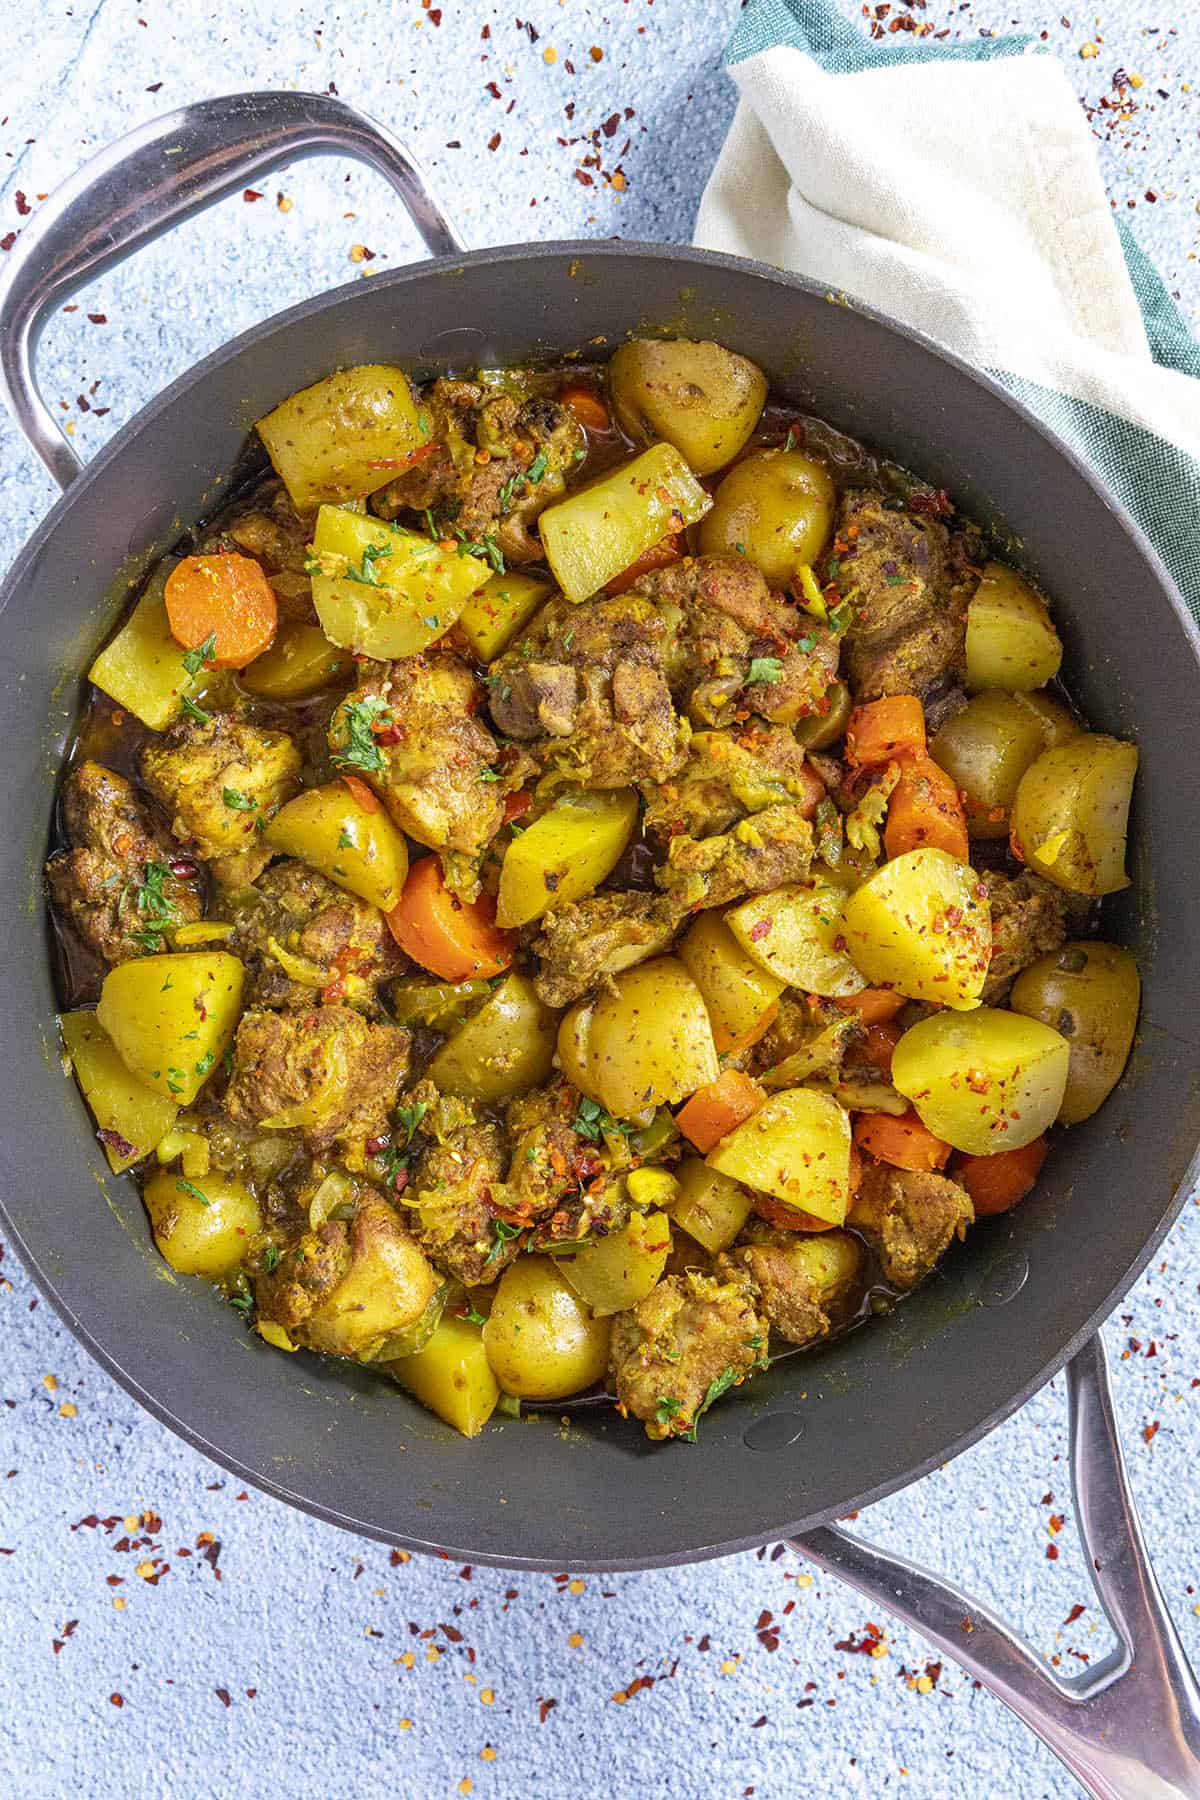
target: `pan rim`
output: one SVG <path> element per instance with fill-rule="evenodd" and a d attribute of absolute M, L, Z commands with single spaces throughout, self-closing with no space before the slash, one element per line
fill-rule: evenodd
<path fill-rule="evenodd" d="M 976 369 L 931 338 L 851 298 L 836 296 L 808 279 L 749 260 L 687 247 L 584 239 L 501 246 L 407 265 L 376 277 L 370 285 L 377 290 L 473 266 L 570 258 L 589 261 L 647 259 L 690 267 L 734 269 L 774 286 L 845 305 L 867 320 L 915 344 L 1000 402 L 1027 430 L 1032 430 L 1086 484 L 1131 542 L 1171 606 L 1200 670 L 1200 633 L 1161 557 L 1125 508 L 1073 449 L 991 376 Z M 914 1465 L 831 1507 L 757 1533 L 688 1548 L 684 1555 L 584 1557 L 572 1567 L 618 1571 L 669 1566 L 736 1553 L 780 1537 L 796 1535 L 851 1509 L 866 1506 L 902 1489 L 981 1440 L 1057 1374 L 1132 1287 L 1175 1222 L 1200 1171 L 1200 1147 L 1139 1254 L 1068 1342 L 1008 1399 L 942 1447 Z M 223 1450 L 145 1389 L 82 1323 L 27 1244 L 0 1196 L 0 1220 L 33 1282 L 88 1353 L 146 1411 L 219 1466 L 275 1498 L 349 1532 L 422 1553 L 461 1558 L 504 1568 L 551 1569 L 562 1565 L 543 1556 L 492 1556 L 471 1545 L 455 1546 L 382 1528 L 301 1494 Z M 220 345 L 169 384 L 119 430 L 50 509 L 19 554 L 0 587 L 0 614 L 20 590 L 28 571 L 69 510 L 161 414 L 201 387 L 215 368 L 294 321 L 319 317 L 324 308 L 345 304 L 356 282 L 337 286 L 275 314 Z"/>

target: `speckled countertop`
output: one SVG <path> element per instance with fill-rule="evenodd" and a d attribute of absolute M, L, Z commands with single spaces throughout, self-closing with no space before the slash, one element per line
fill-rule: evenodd
<path fill-rule="evenodd" d="M 855 1795 L 1059 1797 L 1079 1790 L 992 1698 L 911 1635 L 777 1549 L 691 1569 L 611 1577 L 539 1576 L 413 1560 L 311 1521 L 233 1482 L 139 1411 L 89 1360 L 39 1300 L 10 1253 L 0 1264 L 0 1770 L 15 1795 L 257 1796 L 278 1785 L 294 1796 L 574 1796 L 599 1783 L 614 1794 L 835 1799 Z M 739 12 L 735 0 L 529 0 L 529 15 L 466 0 L 367 0 L 352 9 L 241 7 L 222 0 L 7 3 L 0 127 L 0 245 L 93 148 L 184 100 L 257 86 L 332 87 L 409 138 L 472 245 L 581 234 L 683 241 L 733 107 L 720 53 Z M 415 235 L 377 177 L 330 162 L 287 171 L 111 275 L 50 324 L 42 351 L 45 388 L 85 457 L 167 381 L 240 328 L 311 292 L 414 257 Z M 939 31 L 1039 31 L 1067 68 L 1093 123 L 1111 194 L 1192 319 L 1198 312 L 1200 9 L 1183 1 L 1118 0 L 1101 15 L 1039 0 L 871 10 Z M 1069 1671 L 1107 1642 L 1073 1537 L 1060 1379 L 983 1444 L 859 1521 L 879 1541 L 927 1557 L 999 1604 Z M 1200 1374 L 1195 1213 L 1191 1205 L 1107 1331 L 1131 1467 L 1161 1581 L 1193 1657 L 1200 1658 L 1195 1480 Z M 0 424 L 0 564 L 6 565 L 53 498 L 48 478 L 5 422 Z"/>

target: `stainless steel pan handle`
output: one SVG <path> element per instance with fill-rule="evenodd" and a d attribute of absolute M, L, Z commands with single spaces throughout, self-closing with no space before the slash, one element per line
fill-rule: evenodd
<path fill-rule="evenodd" d="M 1078 1526 L 1095 1592 L 1119 1642 L 1111 1654 L 1076 1677 L 1062 1679 L 1034 1649 L 987 1608 L 946 1582 L 835 1527 L 821 1527 L 792 1542 L 792 1548 L 913 1626 L 1000 1698 L 1044 1741 L 1096 1800 L 1195 1800 L 1200 1794 L 1200 1693 L 1149 1563 L 1124 1465 L 1102 1343 L 1097 1335 L 1068 1364 L 1071 1472 Z"/>
<path fill-rule="evenodd" d="M 82 465 L 39 393 L 32 368 L 37 342 L 48 308 L 104 271 L 206 206 L 300 157 L 345 154 L 374 167 L 390 181 L 432 255 L 454 255 L 464 249 L 458 234 L 433 197 L 420 165 L 388 129 L 334 98 L 297 92 L 255 92 L 199 102 L 154 120 L 94 156 L 47 200 L 19 235 L 0 280 L 0 396 L 56 481 L 65 489 Z"/>

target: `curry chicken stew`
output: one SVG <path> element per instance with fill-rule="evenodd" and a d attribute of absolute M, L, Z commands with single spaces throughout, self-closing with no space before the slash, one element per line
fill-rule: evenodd
<path fill-rule="evenodd" d="M 1045 599 L 1021 572 L 996 560 L 947 495 L 771 397 L 762 371 L 717 343 L 631 340 L 602 368 L 494 369 L 414 388 L 397 366 L 347 368 L 284 401 L 256 427 L 270 463 L 156 572 L 90 670 L 90 696 L 63 782 L 48 880 L 63 996 L 62 1041 L 113 1171 L 135 1173 L 158 1250 L 176 1272 L 212 1281 L 268 1345 L 369 1363 L 468 1436 L 521 1403 L 607 1395 L 654 1438 L 693 1438 L 704 1410 L 790 1348 L 810 1347 L 911 1290 L 979 1217 L 1005 1212 L 1029 1195 L 1059 1126 L 1092 1116 L 1119 1080 L 1135 1031 L 1140 982 L 1129 952 L 1098 937 L 1098 899 L 1121 888 L 1136 747 L 1090 730 L 1057 686 L 1062 647 Z"/>

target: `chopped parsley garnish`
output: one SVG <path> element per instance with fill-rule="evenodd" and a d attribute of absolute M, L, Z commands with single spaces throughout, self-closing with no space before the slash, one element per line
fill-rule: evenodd
<path fill-rule="evenodd" d="M 436 615 L 426 615 L 421 617 L 421 624 L 427 629 L 437 631 L 440 627 L 440 618 Z"/>
<path fill-rule="evenodd" d="M 211 721 L 212 715 L 194 702 L 186 692 L 181 695 L 181 705 L 186 715 L 201 724 L 206 724 Z"/>
<path fill-rule="evenodd" d="M 703 1401 L 697 1410 L 690 1429 L 684 1434 L 689 1441 L 695 1442 L 698 1422 L 705 1412 L 734 1385 L 738 1378 L 738 1373 L 733 1367 L 727 1366 L 714 1380 L 710 1385 Z"/>
<path fill-rule="evenodd" d="M 497 575 L 504 575 L 506 571 L 505 559 L 495 539 L 491 534 L 487 534 L 480 540 L 469 539 L 461 529 L 454 527 L 454 533 L 458 540 L 458 553 L 460 557 L 469 555 L 486 561 Z"/>
<path fill-rule="evenodd" d="M 785 452 L 790 452 L 794 448 L 795 440 L 795 432 L 793 427 L 789 427 L 783 448 Z"/>
<path fill-rule="evenodd" d="M 829 614 L 829 625 L 834 632 L 839 635 L 845 632 L 851 623 L 853 615 L 851 606 L 848 600 L 842 602 L 831 610 Z"/>
<path fill-rule="evenodd" d="M 505 1246 L 521 1235 L 522 1227 L 511 1224 L 500 1218 L 493 1218 L 492 1223 L 495 1237 L 489 1253 L 484 1262 L 484 1267 L 488 1267 L 502 1252 Z"/>
<path fill-rule="evenodd" d="M 664 1426 L 669 1426 L 681 1410 L 682 1404 L 680 1400 L 673 1396 L 659 1396 L 656 1402 L 654 1418 L 657 1424 Z"/>
<path fill-rule="evenodd" d="M 341 849 L 349 847 L 356 847 L 355 840 L 351 833 L 344 829 L 340 831 L 337 843 L 337 848 Z"/>
<path fill-rule="evenodd" d="M 230 1304 L 248 1318 L 254 1307 L 254 1296 L 248 1291 L 233 1294 L 230 1299 Z"/>
<path fill-rule="evenodd" d="M 215 1052 L 209 1050 L 194 1064 L 194 1072 L 201 1077 L 206 1076 L 213 1067 L 215 1060 Z"/>
<path fill-rule="evenodd" d="M 806 654 L 812 651 L 816 647 L 817 639 L 809 633 L 796 640 L 796 648 L 802 653 Z"/>
<path fill-rule="evenodd" d="M 776 684 L 781 680 L 783 669 L 782 660 L 776 657 L 756 657 L 751 660 L 746 682 L 751 685 L 760 684 Z"/>
<path fill-rule="evenodd" d="M 388 559 L 393 553 L 393 546 L 388 544 L 369 544 L 364 546 L 359 564 L 348 563 L 344 573 L 344 578 L 349 581 L 375 588 L 380 588 L 383 584 L 379 579 L 374 565 L 379 561 Z"/>
<path fill-rule="evenodd" d="M 494 783 L 501 781 L 503 778 L 498 771 L 489 768 L 482 771 L 478 778 L 481 782 Z"/>
<path fill-rule="evenodd" d="M 380 1176 L 385 1186 L 398 1187 L 405 1185 L 410 1158 L 407 1150 L 396 1146 L 390 1146 L 374 1159 L 380 1165 Z"/>
<path fill-rule="evenodd" d="M 190 676 L 195 677 L 206 663 L 211 662 L 215 654 L 216 642 L 216 632 L 214 631 L 198 646 L 185 652 L 182 659 L 184 669 Z"/>
<path fill-rule="evenodd" d="M 605 1135 L 623 1135 L 627 1137 L 639 1128 L 634 1124 L 617 1121 L 595 1101 L 585 1097 L 580 1101 L 573 1127 L 577 1134 L 599 1145 Z"/>
<path fill-rule="evenodd" d="M 264 1254 L 264 1269 L 269 1274 L 274 1273 L 279 1267 L 281 1260 L 280 1252 L 275 1245 L 268 1245 Z"/>
<path fill-rule="evenodd" d="M 507 480 L 500 489 L 498 499 L 501 512 L 506 512 L 511 508 L 518 493 L 524 486 L 539 483 L 548 469 L 548 458 L 544 449 L 538 451 L 526 470 L 516 473 Z"/>
<path fill-rule="evenodd" d="M 453 1313 L 453 1317 L 482 1327 L 486 1322 L 486 1318 L 469 1302 Z"/>
<path fill-rule="evenodd" d="M 226 807 L 235 810 L 247 812 L 255 810 L 258 804 L 257 800 L 234 788 L 224 787 L 222 791 L 223 802 Z"/>
<path fill-rule="evenodd" d="M 381 772 L 385 767 L 384 758 L 375 740 L 374 727 L 378 724 L 389 725 L 393 720 L 387 701 L 375 696 L 343 707 L 341 722 L 344 733 L 343 747 L 333 752 L 331 759 L 335 766 L 358 768 L 368 772 Z"/>
<path fill-rule="evenodd" d="M 428 1110 L 428 1102 L 417 1102 L 410 1106 L 400 1106 L 395 1109 L 393 1116 L 398 1124 L 405 1131 L 406 1142 L 410 1142 Z"/>
<path fill-rule="evenodd" d="M 141 882 L 127 884 L 121 895 L 121 906 L 125 905 L 131 891 L 139 922 L 129 935 L 146 953 L 155 954 L 164 948 L 163 929 L 179 922 L 179 912 L 165 890 L 165 884 L 170 877 L 170 870 L 166 864 L 152 862 L 144 864 Z"/>
<path fill-rule="evenodd" d="M 198 1186 L 189 1180 L 179 1176 L 176 1181 L 176 1186 L 178 1190 L 189 1195 L 207 1209 L 211 1205 L 208 1198 Z"/>

